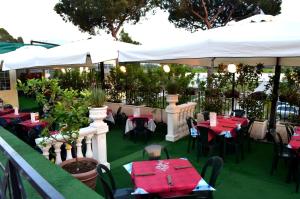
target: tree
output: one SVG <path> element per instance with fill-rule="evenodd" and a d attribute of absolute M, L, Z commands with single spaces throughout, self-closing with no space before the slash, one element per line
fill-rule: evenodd
<path fill-rule="evenodd" d="M 191 31 L 194 31 L 198 29 L 202 29 L 204 30 L 218 27 L 226 25 L 229 21 L 234 20 L 238 21 L 249 17 L 259 13 L 262 11 L 266 14 L 275 15 L 280 14 L 282 0 L 161 0 L 160 5 L 161 8 L 167 10 L 169 13 L 169 21 L 175 24 L 176 27 L 185 28 Z"/>
<path fill-rule="evenodd" d="M 124 31 L 124 29 L 122 29 L 119 36 L 119 41 L 126 42 L 126 43 L 130 43 L 138 45 L 142 44 L 141 43 L 137 41 L 132 40 L 132 39 L 127 32 Z"/>
<path fill-rule="evenodd" d="M 81 31 L 90 33 L 94 36 L 98 29 L 104 29 L 108 33 L 110 33 L 117 40 L 117 35 L 120 29 L 125 22 L 131 22 L 135 24 L 139 21 L 141 17 L 145 15 L 147 11 L 149 11 L 153 7 L 152 0 L 61 0 L 55 5 L 54 9 L 65 21 L 69 21 L 80 28 Z"/>
<path fill-rule="evenodd" d="M 23 41 L 22 37 L 18 37 L 17 39 L 13 38 L 14 37 L 10 35 L 4 28 L 0 28 L 0 41 L 7 42 L 16 42 L 23 43 Z"/>

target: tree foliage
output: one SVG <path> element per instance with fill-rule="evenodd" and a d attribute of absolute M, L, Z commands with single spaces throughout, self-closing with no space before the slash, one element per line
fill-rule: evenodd
<path fill-rule="evenodd" d="M 125 29 L 122 29 L 119 36 L 119 41 L 125 42 L 126 43 L 130 43 L 138 45 L 142 44 L 141 43 L 137 41 L 135 41 L 130 37 L 128 33 L 123 30 Z"/>
<path fill-rule="evenodd" d="M 98 29 L 103 29 L 117 39 L 117 34 L 122 26 L 126 22 L 131 22 L 135 25 L 145 13 L 152 8 L 151 0 L 60 0 L 55 6 L 54 10 L 66 21 L 69 21 L 80 28 L 82 31 L 87 32 L 94 35 Z"/>
<path fill-rule="evenodd" d="M 23 43 L 23 41 L 22 37 L 19 37 L 16 39 L 7 32 L 4 28 L 0 28 L 0 41 L 7 42 L 16 42 Z"/>
<path fill-rule="evenodd" d="M 189 30 L 194 31 L 198 29 L 209 29 L 226 25 L 229 21 L 234 20 L 238 21 L 259 13 L 262 11 L 266 14 L 275 15 L 280 14 L 282 0 L 161 0 L 160 5 L 161 8 L 169 12 L 169 21 L 175 24 L 176 27 L 185 28 Z"/>

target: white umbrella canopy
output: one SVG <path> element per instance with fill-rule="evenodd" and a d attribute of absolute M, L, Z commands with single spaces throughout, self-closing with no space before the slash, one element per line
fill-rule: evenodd
<path fill-rule="evenodd" d="M 134 48 L 136 45 L 115 41 L 106 39 L 98 38 L 94 38 L 85 40 L 69 43 L 49 49 L 40 53 L 40 52 L 35 55 L 33 60 L 29 55 L 28 59 L 23 60 L 21 59 L 19 64 L 17 65 L 4 59 L 3 70 L 7 70 L 25 68 L 48 68 L 65 67 L 88 66 L 92 66 L 92 64 L 106 61 L 113 60 L 118 58 L 118 50 L 122 49 L 123 50 Z M 19 59 L 17 56 L 15 59 Z"/>
<path fill-rule="evenodd" d="M 275 65 L 277 56 L 280 58 L 280 64 L 286 66 L 291 66 L 300 65 L 300 22 L 294 21 L 289 21 L 278 19 L 269 21 L 257 23 L 241 23 L 237 25 L 217 28 L 197 33 L 194 37 L 188 38 L 184 41 L 177 41 L 172 44 L 158 44 L 155 46 L 141 46 L 135 49 L 124 51 L 120 50 L 119 55 L 119 62 L 147 62 L 170 63 L 177 63 L 202 66 L 210 66 L 214 57 L 214 64 L 243 63 L 254 65 L 258 63 L 262 63 L 266 65 Z"/>
<path fill-rule="evenodd" d="M 22 65 L 22 66 L 26 67 L 30 66 L 35 63 L 35 59 L 41 54 L 47 50 L 47 49 L 41 46 L 35 46 L 31 45 L 33 46 L 23 46 L 13 51 L 7 53 L 1 54 L 0 55 L 0 62 L 4 70 L 6 64 L 3 62 L 8 63 L 11 65 L 17 66 L 17 67 Z"/>

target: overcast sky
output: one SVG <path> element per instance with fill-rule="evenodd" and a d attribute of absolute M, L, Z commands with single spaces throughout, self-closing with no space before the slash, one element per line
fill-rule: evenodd
<path fill-rule="evenodd" d="M 89 38 L 88 34 L 80 32 L 77 27 L 70 23 L 65 23 L 62 19 L 53 9 L 54 6 L 58 0 L 0 0 L 0 27 L 5 28 L 12 36 L 16 37 L 21 36 L 27 44 L 31 40 L 43 41 L 61 44 L 72 41 Z M 154 42 L 162 42 L 175 40 L 175 39 L 189 36 L 191 33 L 182 29 L 176 29 L 173 24 L 168 22 L 168 14 L 160 10 L 154 15 L 149 14 L 146 19 L 141 20 L 137 25 L 133 25 L 125 24 L 124 28 L 126 32 L 128 32 L 133 39 L 145 44 L 150 44 Z M 300 0 L 283 0 L 282 9 L 282 15 L 289 17 L 289 18 L 300 19 L 300 15 L 298 10 L 300 6 Z M 101 33 L 102 36 L 110 38 L 110 36 L 105 33 Z"/>

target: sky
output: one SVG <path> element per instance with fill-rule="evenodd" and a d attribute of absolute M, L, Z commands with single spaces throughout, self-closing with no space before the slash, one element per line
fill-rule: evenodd
<path fill-rule="evenodd" d="M 0 0 L 0 27 L 5 28 L 14 38 L 21 36 L 26 44 L 32 40 L 61 44 L 84 39 L 91 37 L 86 33 L 80 32 L 78 28 L 71 23 L 65 23 L 62 19 L 53 9 L 54 6 L 59 0 Z M 168 13 L 158 10 L 155 15 L 149 14 L 136 25 L 126 24 L 124 26 L 125 31 L 135 40 L 140 42 L 144 45 L 169 41 L 176 41 L 176 39 L 188 37 L 192 34 L 184 29 L 175 28 L 173 24 L 168 21 Z M 282 15 L 294 19 L 300 19 L 300 14 L 298 10 L 300 6 L 300 0 L 283 0 L 282 9 Z M 112 38 L 104 32 L 100 35 L 106 38 Z"/>

